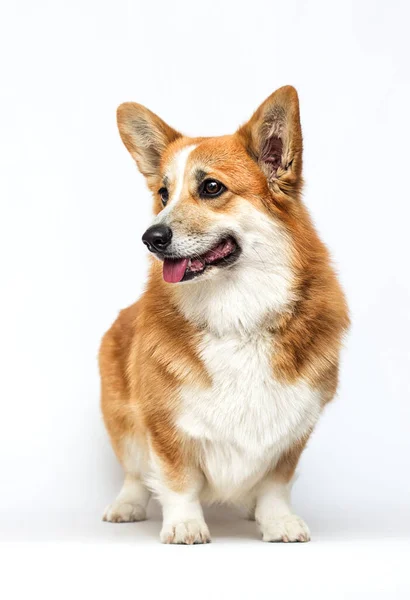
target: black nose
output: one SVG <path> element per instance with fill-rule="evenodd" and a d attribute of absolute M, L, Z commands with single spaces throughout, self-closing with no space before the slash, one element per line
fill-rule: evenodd
<path fill-rule="evenodd" d="M 172 237 L 172 230 L 168 227 L 164 225 L 154 225 L 147 229 L 142 238 L 143 243 L 147 246 L 150 251 L 164 252 L 169 245 L 171 241 Z"/>

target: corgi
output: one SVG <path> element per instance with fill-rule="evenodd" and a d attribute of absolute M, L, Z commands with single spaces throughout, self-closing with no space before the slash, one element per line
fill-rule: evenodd
<path fill-rule="evenodd" d="M 141 238 L 152 258 L 146 291 L 136 303 L 122 311 L 102 341 L 99 358 L 102 386 L 102 412 L 112 445 L 125 473 L 124 485 L 115 501 L 106 509 L 103 520 L 113 522 L 143 521 L 152 492 L 162 505 L 163 521 L 160 539 L 165 544 L 202 544 L 211 540 L 202 507 L 204 503 L 226 503 L 243 507 L 258 526 L 264 542 L 306 542 L 311 538 L 307 523 L 293 512 L 289 496 L 297 463 L 325 405 L 334 397 L 338 382 L 338 368 L 342 339 L 349 325 L 348 308 L 326 249 L 315 230 L 302 200 L 302 138 L 297 91 L 289 85 L 275 91 L 233 135 L 191 138 L 182 135 L 141 104 L 125 103 L 118 108 L 118 127 L 123 142 L 145 178 L 153 197 L 154 219 Z"/>

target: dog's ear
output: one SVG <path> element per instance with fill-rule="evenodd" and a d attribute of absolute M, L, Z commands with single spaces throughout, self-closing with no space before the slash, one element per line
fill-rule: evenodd
<path fill-rule="evenodd" d="M 300 122 L 298 94 L 292 86 L 285 86 L 274 92 L 256 111 L 248 122 L 239 129 L 237 133 L 251 156 L 259 165 L 267 179 L 269 187 L 274 190 L 280 191 L 293 197 L 297 197 L 302 185 L 302 136 Z"/>
<path fill-rule="evenodd" d="M 124 103 L 119 106 L 117 110 L 117 121 L 120 134 L 124 144 L 136 162 L 140 171 L 147 179 L 149 184 L 152 179 L 158 177 L 161 157 L 168 144 L 179 138 L 181 134 L 169 126 L 155 114 L 143 106 L 136 103 Z"/>

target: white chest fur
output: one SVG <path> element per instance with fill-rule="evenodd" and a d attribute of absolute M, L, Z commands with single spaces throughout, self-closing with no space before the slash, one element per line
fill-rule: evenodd
<path fill-rule="evenodd" d="M 207 332 L 203 337 L 200 353 L 213 382 L 210 389 L 184 387 L 182 391 L 182 406 L 177 425 L 187 434 L 199 441 L 202 465 L 215 500 L 233 499 L 245 492 L 277 461 L 282 452 L 303 436 L 317 421 L 321 409 L 320 394 L 309 387 L 308 383 L 301 381 L 294 385 L 286 385 L 275 380 L 271 364 L 273 345 L 270 335 L 260 333 L 247 336 L 233 334 L 219 338 Z"/>

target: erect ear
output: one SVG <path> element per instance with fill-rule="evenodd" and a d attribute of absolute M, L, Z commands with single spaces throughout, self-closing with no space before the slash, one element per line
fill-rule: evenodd
<path fill-rule="evenodd" d="M 182 135 L 169 126 L 155 114 L 143 106 L 135 103 L 124 103 L 119 106 L 117 110 L 117 121 L 120 134 L 124 144 L 136 162 L 141 173 L 147 178 L 149 183 L 151 179 L 158 176 L 161 157 L 167 145 Z"/>
<path fill-rule="evenodd" d="M 257 161 L 266 178 L 270 187 L 274 190 L 297 196 L 302 184 L 302 138 L 300 122 L 298 94 L 292 86 L 286 86 L 279 89 L 266 99 L 264 103 L 259 107 L 249 121 L 238 130 L 238 134 L 242 142 L 253 159 Z"/>

